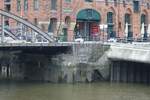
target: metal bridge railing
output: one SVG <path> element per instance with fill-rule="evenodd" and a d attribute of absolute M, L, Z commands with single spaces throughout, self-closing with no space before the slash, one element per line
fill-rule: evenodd
<path fill-rule="evenodd" d="M 3 33 L 4 28 L 4 16 L 7 17 L 11 18 L 12 19 L 16 20 L 16 22 L 18 22 L 27 27 L 30 28 L 30 29 L 38 34 L 48 41 L 51 42 L 55 42 L 55 38 L 51 38 L 51 36 L 44 32 L 39 28 L 31 23 L 16 15 L 14 15 L 14 14 L 0 9 L 0 12 L 1 18 L 3 21 L 1 21 L 2 29 L 2 33 L 1 31 L 2 35 L 4 32 Z M 1 36 L 3 37 L 3 35 Z"/>

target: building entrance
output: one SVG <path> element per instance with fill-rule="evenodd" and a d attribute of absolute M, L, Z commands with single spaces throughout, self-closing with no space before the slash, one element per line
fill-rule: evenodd
<path fill-rule="evenodd" d="M 99 37 L 99 26 L 98 28 L 99 24 L 100 23 L 94 22 L 90 22 L 86 21 L 84 22 L 77 22 L 78 32 L 76 33 L 77 37 L 81 37 L 85 40 L 97 40 Z"/>
<path fill-rule="evenodd" d="M 99 28 L 100 18 L 100 14 L 96 11 L 92 9 L 86 9 L 82 10 L 78 13 L 77 18 L 75 30 L 75 38 L 82 38 L 87 41 L 92 40 L 99 40 L 100 36 Z"/>

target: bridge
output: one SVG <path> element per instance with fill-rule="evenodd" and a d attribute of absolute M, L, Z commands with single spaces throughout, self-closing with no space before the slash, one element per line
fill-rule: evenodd
<path fill-rule="evenodd" d="M 43 50 L 46 49 L 47 51 L 47 52 L 51 50 L 56 50 L 58 52 L 63 51 L 64 53 L 64 49 L 66 49 L 71 45 L 67 43 L 58 43 L 57 41 L 57 37 L 54 36 L 54 34 L 51 34 L 44 32 L 38 27 L 34 25 L 28 21 L 24 19 L 19 16 L 12 14 L 14 13 L 7 12 L 3 10 L 0 9 L 1 20 L 0 29 L 1 27 L 0 34 L 0 50 L 9 50 L 13 51 L 14 50 L 21 50 L 34 49 L 34 52 L 36 52 L 36 50 L 40 49 L 42 54 L 42 48 Z M 7 18 L 11 19 L 17 23 L 18 23 L 19 26 L 15 26 L 15 27 L 11 25 L 7 26 L 4 22 L 5 18 Z M 54 54 L 57 52 L 53 52 Z M 25 48 L 27 49 L 24 49 Z M 60 50 L 57 50 L 58 49 Z"/>
<path fill-rule="evenodd" d="M 28 21 L 10 12 L 6 12 L 6 11 L 0 9 L 0 18 L 1 16 L 0 23 L 0 79 L 2 78 L 9 79 L 9 78 L 18 80 L 23 79 L 32 79 L 32 75 L 33 76 L 33 80 L 46 80 L 45 77 L 45 73 L 52 73 L 50 69 L 54 69 L 53 72 L 57 73 L 57 71 L 55 72 L 54 70 L 60 70 L 56 67 L 51 67 L 53 63 L 57 62 L 52 60 L 57 55 L 68 52 L 71 48 L 71 43 L 61 43 L 57 42 L 57 37 L 54 36 L 54 34 L 44 32 L 38 27 L 34 25 Z M 16 26 L 8 25 L 6 25 L 4 21 L 5 21 L 6 17 L 8 20 L 8 18 L 12 20 L 16 23 Z M 52 75 L 48 76 L 49 77 Z"/>
<path fill-rule="evenodd" d="M 14 13 L 3 11 L 5 10 L 0 9 L 1 21 L 0 26 L 1 30 L 0 31 L 0 48 L 7 47 L 5 48 L 14 47 L 37 47 L 57 47 L 73 46 L 71 45 L 76 43 L 72 42 L 67 42 L 65 43 L 57 42 L 57 37 L 54 36 L 54 34 L 47 33 L 42 31 L 39 27 L 36 26 L 24 19 L 19 16 L 12 14 Z M 114 44 L 116 45 L 111 45 L 111 52 L 109 52 L 108 57 L 108 58 L 113 59 L 118 59 L 134 61 L 148 62 L 150 62 L 145 60 L 144 57 L 148 59 L 147 55 L 145 54 L 149 54 L 149 46 L 145 47 L 137 45 L 121 44 Z M 9 25 L 11 26 L 6 26 L 4 22 L 4 19 L 7 18 L 15 20 L 18 25 L 20 25 L 16 27 Z M 140 56 L 141 53 L 143 57 L 143 59 L 136 58 L 133 56 Z M 134 53 L 131 53 L 132 52 Z M 123 55 L 125 56 L 122 56 Z"/>
<path fill-rule="evenodd" d="M 56 37 L 54 37 L 53 33 L 52 35 L 44 32 L 42 31 L 41 30 L 41 29 L 29 22 L 18 16 L 13 14 L 14 13 L 7 12 L 3 10 L 0 9 L 1 21 L 1 43 L 2 43 L 6 42 L 4 41 L 6 37 L 7 35 L 7 37 L 11 37 L 12 39 L 16 41 L 16 40 L 20 41 L 29 42 L 35 43 L 37 39 L 38 42 L 38 39 L 42 39 L 41 40 L 49 42 L 49 43 L 56 42 Z M 17 24 L 18 22 L 20 26 L 18 27 L 20 28 L 13 29 L 13 26 L 11 29 L 11 26 L 7 26 L 6 28 L 6 25 L 4 23 L 4 19 L 7 18 L 12 19 L 16 21 Z M 24 26 L 27 29 L 23 29 Z"/>

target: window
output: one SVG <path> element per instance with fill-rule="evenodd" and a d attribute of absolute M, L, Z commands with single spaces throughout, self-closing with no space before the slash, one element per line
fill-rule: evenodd
<path fill-rule="evenodd" d="M 113 23 L 113 13 L 112 12 L 108 12 L 107 15 L 107 23 Z"/>
<path fill-rule="evenodd" d="M 11 5 L 5 5 L 5 9 L 8 13 L 11 9 Z"/>
<path fill-rule="evenodd" d="M 51 10 L 57 10 L 57 0 L 51 0 Z"/>
<path fill-rule="evenodd" d="M 69 27 L 71 22 L 71 20 L 70 16 L 66 16 L 65 20 L 65 24 Z"/>
<path fill-rule="evenodd" d="M 147 3 L 147 9 L 150 9 L 150 3 Z"/>
<path fill-rule="evenodd" d="M 131 18 L 131 14 L 125 14 L 125 22 L 124 26 L 126 27 L 126 22 L 128 25 L 128 38 L 133 36 L 132 29 Z"/>
<path fill-rule="evenodd" d="M 66 0 L 64 1 L 70 3 L 72 1 L 70 0 Z"/>
<path fill-rule="evenodd" d="M 127 1 L 123 0 L 123 6 L 126 7 L 126 2 Z"/>
<path fill-rule="evenodd" d="M 34 23 L 37 27 L 38 24 L 38 22 L 37 18 L 34 18 Z"/>
<path fill-rule="evenodd" d="M 24 0 L 24 11 L 27 11 L 28 9 L 28 0 Z"/>
<path fill-rule="evenodd" d="M 110 38 L 115 37 L 114 27 L 113 18 L 114 15 L 113 12 L 108 12 L 107 15 L 107 20 L 108 28 L 107 33 L 108 31 L 108 37 Z"/>
<path fill-rule="evenodd" d="M 143 22 L 144 24 L 144 38 L 147 38 L 147 16 L 144 14 L 142 14 L 141 17 L 141 29 L 142 27 Z"/>
<path fill-rule="evenodd" d="M 125 14 L 125 23 L 131 24 L 131 17 L 130 19 L 131 15 L 129 14 Z"/>
<path fill-rule="evenodd" d="M 34 10 L 38 10 L 39 8 L 39 0 L 34 0 Z"/>
<path fill-rule="evenodd" d="M 93 0 L 84 0 L 87 2 L 93 2 Z"/>
<path fill-rule="evenodd" d="M 108 5 L 108 0 L 105 0 L 105 4 Z"/>
<path fill-rule="evenodd" d="M 86 13 L 88 18 L 91 19 L 93 15 L 93 13 L 91 9 L 87 9 L 87 13 Z"/>
<path fill-rule="evenodd" d="M 4 20 L 6 21 L 4 22 L 6 27 L 9 26 L 9 21 L 8 20 Z"/>
<path fill-rule="evenodd" d="M 114 5 L 117 6 L 117 0 L 114 0 Z"/>
<path fill-rule="evenodd" d="M 17 0 L 17 11 L 20 11 L 21 9 L 21 1 L 19 0 Z"/>
<path fill-rule="evenodd" d="M 139 5 L 139 1 L 133 1 L 133 8 L 135 13 L 138 12 L 139 12 L 140 6 Z"/>
<path fill-rule="evenodd" d="M 51 18 L 50 21 L 50 23 L 48 27 L 48 32 L 50 32 L 54 33 L 56 29 L 57 23 L 57 19 L 55 18 Z"/>
<path fill-rule="evenodd" d="M 147 15 L 143 14 L 141 16 L 141 25 L 142 23 L 146 24 L 146 16 Z"/>

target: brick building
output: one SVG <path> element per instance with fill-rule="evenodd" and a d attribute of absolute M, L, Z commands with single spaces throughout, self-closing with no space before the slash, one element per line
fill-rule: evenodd
<path fill-rule="evenodd" d="M 148 37 L 147 29 L 150 23 L 150 0 L 1 0 L 0 7 L 1 8 L 16 14 L 17 15 L 29 21 L 38 26 L 43 30 L 47 32 L 51 32 L 58 36 L 64 37 L 63 38 L 63 40 L 71 41 L 75 38 L 77 37 L 81 37 L 85 39 L 86 40 L 92 40 L 97 38 L 104 39 L 108 39 L 113 37 L 117 37 L 121 38 L 125 37 L 125 27 L 129 26 L 128 27 L 128 32 L 127 37 L 140 38 L 141 36 L 141 29 L 143 22 L 144 24 L 145 33 L 144 31 L 144 37 Z M 5 23 L 9 25 L 16 25 L 18 24 L 14 21 L 10 19 L 5 19 Z"/>

